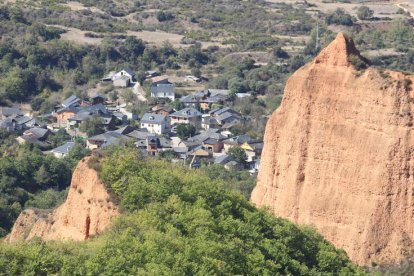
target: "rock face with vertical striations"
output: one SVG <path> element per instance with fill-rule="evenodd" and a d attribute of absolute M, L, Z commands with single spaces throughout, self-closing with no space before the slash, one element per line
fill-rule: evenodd
<path fill-rule="evenodd" d="M 320 53 L 313 61 L 301 68 L 291 76 L 286 85 L 282 104 L 273 114 L 267 124 L 257 185 L 253 191 L 251 200 L 258 206 L 267 206 L 276 215 L 287 218 L 295 223 L 312 225 L 331 242 L 346 251 L 352 260 L 360 264 L 369 265 L 373 262 L 396 261 L 411 253 L 414 247 L 414 138 L 413 127 L 414 95 L 413 88 L 414 76 L 399 72 L 385 71 L 370 67 L 358 71 L 352 64 L 366 64 L 366 60 L 359 54 L 351 40 L 340 33 L 335 40 Z"/>
<path fill-rule="evenodd" d="M 81 241 L 98 234 L 108 227 L 112 218 L 116 217 L 119 213 L 119 209 L 115 203 L 111 201 L 110 196 L 105 187 L 100 180 L 96 171 L 88 167 L 88 157 L 79 162 L 73 174 L 69 192 L 65 203 L 54 210 L 50 211 L 34 209 L 29 209 L 22 212 L 16 221 L 11 232 L 5 239 L 11 242 L 22 240 L 29 240 L 35 237 L 39 237 L 43 240 L 72 240 Z"/>

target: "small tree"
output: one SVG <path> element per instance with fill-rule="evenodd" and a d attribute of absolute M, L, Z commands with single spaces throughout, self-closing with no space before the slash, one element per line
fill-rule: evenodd
<path fill-rule="evenodd" d="M 279 46 L 273 49 L 273 55 L 278 58 L 285 59 L 289 58 L 289 54 L 280 47 Z"/>
<path fill-rule="evenodd" d="M 192 136 L 196 133 L 196 127 L 190 124 L 179 124 L 177 127 L 177 134 L 179 138 L 183 140 L 187 139 Z"/>
<path fill-rule="evenodd" d="M 338 25 L 352 26 L 353 24 L 353 17 L 344 10 L 345 9 L 338 8 L 333 12 L 327 15 L 327 16 L 325 19 L 326 23 L 329 25 L 335 24 Z"/>
<path fill-rule="evenodd" d="M 102 121 L 99 117 L 95 117 L 95 116 L 86 120 L 80 124 L 79 129 L 81 132 L 86 133 L 88 137 L 95 135 L 100 134 L 104 132 L 104 130 L 102 126 Z"/>
<path fill-rule="evenodd" d="M 357 15 L 358 19 L 362 20 L 366 20 L 372 18 L 374 11 L 369 8 L 370 7 L 364 6 L 360 6 L 357 11 Z"/>
<path fill-rule="evenodd" d="M 136 78 L 138 82 L 139 82 L 142 86 L 146 78 L 146 73 L 143 71 L 138 71 L 136 75 Z"/>
<path fill-rule="evenodd" d="M 183 109 L 184 107 L 185 109 L 185 105 L 182 102 L 177 99 L 175 99 L 173 103 L 171 104 L 173 104 L 173 108 L 178 111 L 179 110 Z"/>
<path fill-rule="evenodd" d="M 244 150 L 238 147 L 231 147 L 228 151 L 228 155 L 230 156 L 232 160 L 237 162 L 241 164 L 245 164 L 247 160 L 247 155 Z"/>
<path fill-rule="evenodd" d="M 171 12 L 165 11 L 158 11 L 156 15 L 156 17 L 159 22 L 168 21 L 174 19 L 174 17 Z"/>

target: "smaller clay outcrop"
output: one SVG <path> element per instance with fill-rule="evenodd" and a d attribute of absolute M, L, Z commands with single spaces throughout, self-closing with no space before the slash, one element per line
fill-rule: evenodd
<path fill-rule="evenodd" d="M 88 167 L 88 157 L 79 162 L 73 174 L 69 192 L 66 202 L 54 210 L 27 209 L 20 214 L 13 227 L 11 232 L 6 238 L 7 241 L 12 242 L 22 240 L 29 240 L 35 237 L 39 237 L 43 240 L 74 240 L 81 241 L 98 234 L 108 227 L 112 219 L 119 214 L 119 207 L 112 201 L 108 192 L 103 184 L 100 180 L 96 171 Z"/>

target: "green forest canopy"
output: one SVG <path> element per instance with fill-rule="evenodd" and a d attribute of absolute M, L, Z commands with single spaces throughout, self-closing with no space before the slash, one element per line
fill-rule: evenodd
<path fill-rule="evenodd" d="M 210 179 L 206 174 L 156 160 L 144 160 L 135 153 L 119 149 L 98 163 L 90 164 L 100 169 L 100 175 L 123 209 L 123 213 L 106 233 L 87 242 L 79 243 L 49 242 L 34 241 L 20 244 L 0 244 L 0 274 L 18 275 L 22 274 L 33 275 L 59 274 L 66 275 L 194 275 L 226 274 L 247 275 L 314 275 L 363 274 L 362 270 L 351 263 L 344 251 L 336 249 L 312 229 L 297 226 L 283 219 L 274 217 L 263 210 L 256 209 L 244 197 L 237 193 L 224 188 L 224 182 Z"/>

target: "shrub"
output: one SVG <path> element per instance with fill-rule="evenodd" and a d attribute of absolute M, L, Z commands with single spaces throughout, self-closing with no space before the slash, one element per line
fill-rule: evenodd
<path fill-rule="evenodd" d="M 366 20 L 371 18 L 373 15 L 374 13 L 375 12 L 366 6 L 360 6 L 357 11 L 357 15 L 358 19 L 362 20 Z"/>
<path fill-rule="evenodd" d="M 325 20 L 328 25 L 334 24 L 341 25 L 352 26 L 353 24 L 353 19 L 351 15 L 345 12 L 345 10 L 338 8 L 332 13 L 327 16 Z"/>
<path fill-rule="evenodd" d="M 174 19 L 174 17 L 171 12 L 165 11 L 158 11 L 156 15 L 157 20 L 160 22 L 172 20 Z"/>

